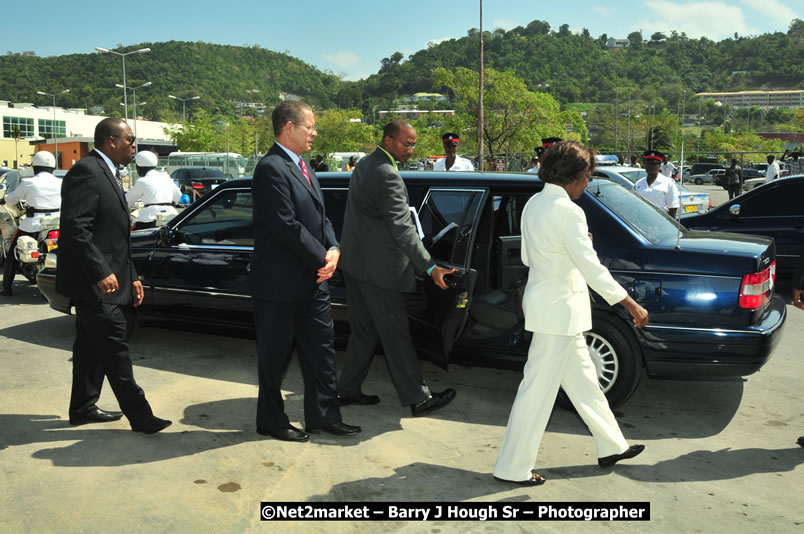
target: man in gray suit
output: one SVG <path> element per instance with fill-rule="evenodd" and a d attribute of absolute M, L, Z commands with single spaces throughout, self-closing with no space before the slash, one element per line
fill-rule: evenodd
<path fill-rule="evenodd" d="M 348 304 L 348 318 L 351 331 L 343 371 L 338 381 L 338 389 L 341 405 L 355 404 L 368 405 L 379 403 L 379 396 L 363 394 L 362 389 L 379 338 L 382 344 L 391 377 L 403 406 L 410 406 L 413 416 L 421 416 L 446 405 L 454 399 L 456 393 L 452 388 L 432 393 L 424 381 L 410 334 L 404 293 L 416 290 L 416 273 L 427 274 L 439 288 L 447 289 L 444 276 L 455 271 L 437 266 L 421 242 L 411 218 L 407 189 L 398 171 L 396 161 L 406 162 L 416 145 L 416 130 L 406 121 L 398 119 L 390 122 L 384 129 L 382 142 L 375 152 L 359 161 L 352 174 L 341 240 L 342 257 L 339 266 L 344 273 Z"/>

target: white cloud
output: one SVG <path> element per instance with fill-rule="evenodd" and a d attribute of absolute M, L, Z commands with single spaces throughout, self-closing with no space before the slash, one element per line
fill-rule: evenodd
<path fill-rule="evenodd" d="M 663 0 L 651 0 L 644 3 L 645 7 L 650 10 L 656 15 L 649 20 L 641 20 L 632 26 L 633 30 L 642 30 L 643 38 L 649 39 L 651 34 L 655 32 L 669 33 L 672 29 L 683 33 L 692 38 L 706 37 L 712 40 L 718 40 L 732 36 L 736 32 L 741 35 L 748 35 L 758 33 L 756 29 L 747 23 L 742 8 L 717 1 L 690 2 L 682 3 Z"/>
<path fill-rule="evenodd" d="M 501 28 L 507 31 L 513 28 L 522 25 L 514 20 L 508 19 L 494 19 L 493 24 L 493 29 Z"/>
<path fill-rule="evenodd" d="M 339 51 L 329 54 L 322 54 L 321 56 L 324 60 L 338 68 L 343 69 L 352 69 L 360 65 L 361 61 L 358 55 L 351 51 Z"/>
<path fill-rule="evenodd" d="M 793 19 L 801 17 L 793 9 L 785 5 L 780 0 L 742 0 L 744 4 L 757 11 L 763 17 L 772 21 L 775 25 L 781 29 L 786 30 Z"/>
<path fill-rule="evenodd" d="M 428 40 L 426 43 L 426 47 L 429 48 L 436 46 L 441 43 L 447 41 L 451 39 L 453 39 L 453 37 L 443 37 L 438 39 Z"/>
<path fill-rule="evenodd" d="M 594 6 L 590 9 L 594 12 L 601 16 L 605 17 L 610 18 L 614 13 L 613 9 L 608 7 L 602 6 Z"/>

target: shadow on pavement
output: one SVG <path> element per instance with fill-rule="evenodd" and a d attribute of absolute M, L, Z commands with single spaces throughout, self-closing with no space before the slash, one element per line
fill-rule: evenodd
<path fill-rule="evenodd" d="M 401 502 L 410 501 L 412 495 L 420 494 L 423 488 L 427 488 L 430 496 L 434 488 L 444 488 L 448 501 L 464 501 L 490 496 L 496 493 L 508 492 L 518 486 L 494 481 L 491 472 L 484 473 L 426 463 L 413 463 L 395 469 L 394 474 L 387 477 L 373 477 L 336 484 L 325 494 L 313 495 L 307 500 L 313 502 L 367 501 L 392 502 Z M 532 499 L 527 493 L 508 499 L 500 499 L 500 502 L 522 502 Z"/>
<path fill-rule="evenodd" d="M 760 473 L 774 473 L 791 472 L 804 462 L 804 454 L 791 436 L 791 447 L 786 449 L 764 449 L 760 448 L 738 449 L 724 449 L 717 451 L 698 450 L 670 459 L 661 461 L 653 465 L 642 465 L 631 463 L 618 464 L 614 469 L 618 475 L 640 482 L 672 483 L 678 482 L 730 480 Z M 611 470 L 603 470 L 596 466 L 579 466 L 548 468 L 541 469 L 546 477 L 573 479 L 606 474 Z"/>

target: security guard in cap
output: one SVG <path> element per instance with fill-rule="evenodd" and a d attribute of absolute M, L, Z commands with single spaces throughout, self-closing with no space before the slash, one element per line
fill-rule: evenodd
<path fill-rule="evenodd" d="M 25 235 L 36 237 L 41 229 L 41 219 L 46 216 L 58 214 L 61 204 L 61 179 L 55 177 L 52 173 L 56 166 L 55 157 L 50 152 L 40 151 L 35 153 L 32 159 L 32 163 L 35 173 L 33 177 L 22 180 L 16 189 L 6 194 L 0 203 L 12 205 L 22 201 L 26 201 L 28 209 L 26 217 L 21 220 L 17 231 L 12 240 L 4 268 L 3 283 L 3 288 L 0 295 L 12 296 L 12 285 L 17 268 L 17 261 L 13 252 L 19 237 Z"/>
<path fill-rule="evenodd" d="M 470 160 L 457 155 L 457 147 L 460 141 L 458 134 L 449 132 L 442 135 L 442 142 L 446 156 L 445 158 L 437 160 L 434 165 L 433 170 L 438 171 L 475 171 L 474 167 Z"/>
<path fill-rule="evenodd" d="M 542 145 L 537 147 L 534 149 L 535 155 L 531 162 L 531 166 L 526 172 L 538 174 L 540 167 L 540 163 L 539 163 L 542 153 L 549 147 L 563 140 L 558 137 L 549 137 L 547 138 L 542 138 Z"/>
<path fill-rule="evenodd" d="M 150 228 L 156 226 L 158 216 L 170 217 L 178 214 L 173 204 L 178 204 L 181 197 L 181 192 L 169 175 L 155 169 L 158 163 L 157 156 L 151 151 L 141 151 L 136 156 L 135 161 L 139 178 L 134 185 L 126 194 L 126 200 L 131 209 L 140 199 L 144 205 L 136 219 L 134 229 Z"/>
<path fill-rule="evenodd" d="M 643 164 L 648 176 L 642 178 L 636 182 L 634 189 L 636 193 L 642 196 L 661 209 L 665 210 L 672 217 L 675 219 L 679 205 L 679 192 L 673 179 L 662 174 L 660 170 L 664 155 L 660 152 L 655 150 L 649 150 L 644 152 L 643 157 Z"/>

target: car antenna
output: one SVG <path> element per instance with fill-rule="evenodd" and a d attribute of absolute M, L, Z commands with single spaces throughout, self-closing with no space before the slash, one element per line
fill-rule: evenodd
<path fill-rule="evenodd" d="M 680 183 L 683 185 L 684 163 L 684 148 L 683 127 L 681 133 L 681 153 L 680 157 L 681 175 Z M 677 227 L 677 240 L 675 248 L 676 250 L 680 250 L 681 225 L 680 224 L 680 213 L 677 212 L 675 220 Z M 681 202 L 679 200 L 679 210 L 681 206 Z M 679 197 L 681 196 L 679 191 Z"/>

